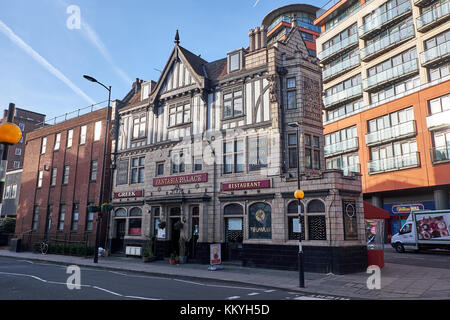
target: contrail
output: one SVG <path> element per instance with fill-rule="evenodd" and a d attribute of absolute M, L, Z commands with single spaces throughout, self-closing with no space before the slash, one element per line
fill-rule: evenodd
<path fill-rule="evenodd" d="M 96 102 L 86 94 L 78 87 L 73 83 L 63 74 L 38 53 L 33 49 L 18 36 L 5 24 L 0 19 L 0 31 L 4 33 L 8 38 L 26 52 L 30 56 L 40 64 L 51 73 L 63 82 L 69 87 L 77 94 L 83 98 L 90 103 L 93 104 Z"/>
<path fill-rule="evenodd" d="M 99 51 L 102 55 L 113 68 L 116 73 L 129 85 L 133 82 L 129 76 L 120 68 L 116 64 L 110 54 L 108 50 L 96 32 L 85 20 L 81 18 L 81 27 L 82 33 Z M 59 3 L 64 6 L 67 7 L 70 5 L 63 0 L 60 0 Z"/>
<path fill-rule="evenodd" d="M 259 2 L 261 0 L 256 0 L 256 1 L 253 6 L 253 7 L 257 7 L 256 6 Z"/>

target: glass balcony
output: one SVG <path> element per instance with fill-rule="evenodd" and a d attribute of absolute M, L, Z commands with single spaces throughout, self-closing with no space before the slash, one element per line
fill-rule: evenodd
<path fill-rule="evenodd" d="M 398 138 L 404 138 L 408 136 L 412 136 L 416 134 L 416 129 L 415 120 L 410 121 L 406 122 L 387 128 L 377 131 L 371 132 L 365 135 L 366 144 L 367 146 L 374 145 L 378 143 L 382 143 L 397 139 Z"/>
<path fill-rule="evenodd" d="M 449 58 L 450 54 L 450 41 L 447 41 L 435 47 L 429 49 L 425 51 L 420 54 L 420 59 L 422 66 L 426 67 L 427 66 L 431 66 L 435 64 L 437 64 L 442 61 L 446 61 Z"/>
<path fill-rule="evenodd" d="M 382 13 L 378 10 L 379 13 L 373 18 L 359 28 L 359 34 L 360 38 L 365 39 L 378 33 L 382 30 L 381 29 L 394 24 L 405 16 L 411 14 L 411 2 L 407 1 L 398 6 L 391 9 L 386 12 Z"/>
<path fill-rule="evenodd" d="M 450 160 L 450 145 L 448 145 L 444 147 L 434 148 L 430 149 L 431 159 L 433 163 L 445 162 L 449 162 Z"/>
<path fill-rule="evenodd" d="M 330 96 L 324 97 L 323 100 L 325 108 L 339 104 L 343 103 L 351 99 L 353 99 L 357 97 L 362 96 L 362 89 L 361 85 L 357 85 L 357 86 L 352 87 L 334 94 Z"/>
<path fill-rule="evenodd" d="M 450 1 L 447 1 L 436 7 L 424 13 L 416 19 L 416 23 L 417 31 L 424 32 L 428 30 L 445 21 L 450 17 Z"/>
<path fill-rule="evenodd" d="M 333 169 L 342 170 L 344 175 L 349 175 L 354 172 L 359 173 L 361 172 L 360 165 L 361 164 L 357 163 L 356 164 L 345 166 L 335 166 L 327 168 L 328 169 Z"/>
<path fill-rule="evenodd" d="M 414 5 L 418 6 L 419 7 L 423 7 L 427 6 L 433 2 L 434 1 L 436 0 L 414 0 Z"/>
<path fill-rule="evenodd" d="M 450 126 L 450 109 L 445 111 L 433 114 L 429 116 L 427 116 L 426 120 L 427 124 L 427 128 L 430 130 L 436 130 L 446 126 Z"/>
<path fill-rule="evenodd" d="M 369 77 L 363 80 L 363 87 L 364 91 L 375 91 L 378 87 L 383 86 L 394 81 L 399 81 L 407 77 L 412 74 L 418 73 L 419 69 L 417 59 L 414 59 L 386 70 Z"/>
<path fill-rule="evenodd" d="M 400 30 L 378 40 L 372 43 L 361 50 L 361 59 L 364 61 L 368 61 L 397 46 L 403 42 L 407 41 L 415 36 L 414 26 L 412 25 L 408 27 Z"/>
<path fill-rule="evenodd" d="M 420 162 L 419 159 L 419 152 L 414 152 L 416 153 L 412 153 L 399 156 L 381 159 L 370 161 L 368 163 L 368 168 L 369 174 L 373 174 L 409 168 L 418 167 Z"/>
<path fill-rule="evenodd" d="M 331 58 L 339 53 L 344 53 L 348 51 L 352 48 L 358 45 L 358 36 L 356 33 L 351 36 L 335 44 L 319 53 L 318 57 L 322 61 L 320 62 L 324 62 Z"/>
<path fill-rule="evenodd" d="M 315 26 L 314 24 L 306 22 L 300 18 L 298 16 L 297 21 L 297 23 L 299 27 L 301 27 L 320 33 L 321 31 L 320 27 Z M 267 32 L 269 32 L 282 21 L 287 23 L 292 24 L 292 17 L 283 15 L 279 17 L 268 27 Z"/>
<path fill-rule="evenodd" d="M 324 149 L 325 156 L 333 155 L 335 154 L 348 152 L 358 150 L 358 138 L 356 137 L 351 139 L 345 140 L 340 142 L 325 146 Z"/>
<path fill-rule="evenodd" d="M 360 65 L 360 59 L 359 54 L 352 57 L 342 61 L 339 63 L 323 71 L 323 79 L 326 80 L 330 80 L 351 69 L 355 67 Z"/>

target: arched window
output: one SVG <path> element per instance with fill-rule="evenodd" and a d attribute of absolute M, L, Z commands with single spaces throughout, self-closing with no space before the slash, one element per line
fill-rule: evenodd
<path fill-rule="evenodd" d="M 243 208 L 241 205 L 237 204 L 230 204 L 224 207 L 224 215 L 243 215 Z"/>
<path fill-rule="evenodd" d="M 133 216 L 142 216 L 142 210 L 139 208 L 134 208 L 130 210 L 130 217 Z"/>
<path fill-rule="evenodd" d="M 316 200 L 311 200 L 308 204 L 307 209 L 307 213 L 325 213 L 325 206 L 323 202 L 315 199 Z"/>
<path fill-rule="evenodd" d="M 241 243 L 243 240 L 243 207 L 238 204 L 229 204 L 224 207 L 223 212 L 224 216 L 225 236 L 225 241 L 228 243 L 233 242 L 237 242 Z"/>
<path fill-rule="evenodd" d="M 323 202 L 317 199 L 316 199 L 309 202 L 307 208 L 307 214 L 308 236 L 308 240 L 326 240 L 326 223 L 325 210 L 325 206 Z"/>
<path fill-rule="evenodd" d="M 120 208 L 116 210 L 115 213 L 115 217 L 126 217 L 127 214 L 125 209 L 121 208 Z"/>
<path fill-rule="evenodd" d="M 290 202 L 287 207 L 288 223 L 288 239 L 291 240 L 298 240 L 300 236 L 300 232 L 298 216 L 298 201 L 296 200 Z M 304 216 L 302 215 L 300 219 L 302 233 L 301 231 L 302 240 L 305 240 L 305 233 Z M 304 206 L 302 202 L 300 202 L 301 213 L 304 213 Z"/>
<path fill-rule="evenodd" d="M 298 201 L 291 201 L 288 205 L 287 213 L 290 214 L 298 214 Z M 301 212 L 302 213 L 304 213 L 304 208 L 303 203 L 300 202 Z"/>

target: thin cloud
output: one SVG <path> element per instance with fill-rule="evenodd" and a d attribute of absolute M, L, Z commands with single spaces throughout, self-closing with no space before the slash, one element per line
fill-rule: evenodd
<path fill-rule="evenodd" d="M 0 19 L 0 31 L 4 33 L 8 38 L 22 49 L 30 56 L 46 69 L 52 74 L 64 83 L 76 93 L 90 103 L 95 105 L 95 101 L 86 94 L 78 87 L 68 79 L 65 75 L 52 65 L 49 62 L 33 49 L 18 36 L 4 23 Z"/>

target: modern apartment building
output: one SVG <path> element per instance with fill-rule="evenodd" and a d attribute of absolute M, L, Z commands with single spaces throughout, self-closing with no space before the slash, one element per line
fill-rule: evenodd
<path fill-rule="evenodd" d="M 317 41 L 318 56 L 321 62 L 323 74 L 323 86 L 325 150 L 326 167 L 342 169 L 344 173 L 359 172 L 363 175 L 363 190 L 365 199 L 371 199 L 372 203 L 389 211 L 392 217 L 387 229 L 389 235 L 397 232 L 411 210 L 449 208 L 450 165 L 450 0 L 342 0 L 331 2 L 317 12 L 315 25 L 321 27 L 322 32 Z"/>
<path fill-rule="evenodd" d="M 64 115 L 61 122 L 51 121 L 27 135 L 23 171 L 21 182 L 21 191 L 16 224 L 16 236 L 22 239 L 23 246 L 29 248 L 36 243 L 46 239 L 53 243 L 79 243 L 94 246 L 96 234 L 97 214 L 86 210 L 89 204 L 99 205 L 101 189 L 104 201 L 109 198 L 109 188 L 110 170 L 105 170 L 105 176 L 101 175 L 103 164 L 109 169 L 110 165 L 110 150 L 109 127 L 106 131 L 108 112 L 108 108 L 97 109 L 90 107 Z M 101 221 L 100 238 L 105 238 L 107 218 Z M 105 133 L 108 133 L 106 149 L 107 156 L 104 158 Z M 104 184 L 102 189 L 102 178 Z"/>
<path fill-rule="evenodd" d="M 8 160 L 5 180 L 5 184 L 0 216 L 3 217 L 15 217 L 17 214 L 17 210 L 20 194 L 20 188 L 23 165 L 25 153 L 25 144 L 27 133 L 36 129 L 45 121 L 45 115 L 16 107 L 13 122 L 18 125 L 22 132 L 22 137 L 18 144 L 8 147 Z M 7 110 L 4 110 L 4 115 L 1 123 L 7 122 Z"/>
<path fill-rule="evenodd" d="M 179 252 L 179 239 L 184 238 L 188 243 L 188 257 L 203 263 L 210 263 L 210 244 L 221 243 L 223 259 L 236 261 L 248 266 L 297 270 L 298 241 L 301 235 L 305 256 L 305 271 L 346 273 L 366 270 L 367 256 L 360 175 L 345 176 L 338 170 L 325 170 L 323 151 L 324 142 L 322 125 L 321 74 L 317 58 L 310 54 L 294 18 L 291 31 L 286 38 L 269 43 L 263 26 L 249 31 L 249 46 L 231 50 L 218 60 L 209 62 L 181 46 L 177 32 L 175 44 L 158 82 L 137 81 L 124 99 L 114 103 L 120 122 L 120 134 L 117 141 L 117 164 L 114 176 L 113 195 L 114 213 L 111 217 L 109 232 L 111 250 L 140 255 L 148 235 L 157 237 L 156 252 L 159 257 Z M 299 218 L 298 202 L 294 197 L 298 177 L 305 193 Z M 299 164 L 301 177 L 296 173 Z"/>
<path fill-rule="evenodd" d="M 263 19 L 262 26 L 251 30 L 250 32 L 261 32 L 262 30 L 266 31 L 268 44 L 271 44 L 277 41 L 286 39 L 292 29 L 293 23 L 297 26 L 304 41 L 308 51 L 311 55 L 316 56 L 316 39 L 320 34 L 320 28 L 314 25 L 314 21 L 318 8 L 314 6 L 305 4 L 293 4 L 278 8 L 272 11 Z"/>

